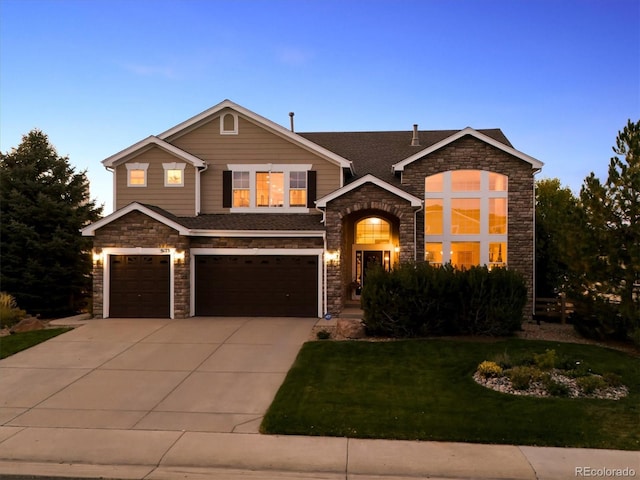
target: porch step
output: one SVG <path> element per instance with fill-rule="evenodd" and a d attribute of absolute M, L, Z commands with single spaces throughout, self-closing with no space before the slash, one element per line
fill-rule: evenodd
<path fill-rule="evenodd" d="M 363 310 L 358 307 L 354 307 L 347 305 L 345 307 L 340 314 L 340 318 L 362 319 L 363 317 Z"/>

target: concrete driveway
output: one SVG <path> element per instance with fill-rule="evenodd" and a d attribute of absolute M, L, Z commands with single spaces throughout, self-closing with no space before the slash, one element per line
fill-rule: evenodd
<path fill-rule="evenodd" d="M 0 425 L 16 427 L 40 427 L 257 433 L 262 418 L 316 320 L 301 318 L 193 318 L 178 320 L 144 319 L 121 319 L 91 320 L 81 327 L 0 362 Z"/>

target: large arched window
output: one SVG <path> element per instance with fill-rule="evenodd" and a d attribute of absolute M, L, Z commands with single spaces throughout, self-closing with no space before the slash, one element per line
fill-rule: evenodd
<path fill-rule="evenodd" d="M 508 178 L 504 175 L 494 172 L 478 170 L 454 170 L 431 175 L 425 179 L 425 260 L 438 264 L 450 262 L 458 268 L 467 268 L 474 265 L 505 266 L 507 262 L 508 188 Z"/>
<path fill-rule="evenodd" d="M 357 244 L 386 244 L 391 242 L 391 230 L 389 222 L 378 217 L 369 217 L 357 222 L 355 235 Z"/>

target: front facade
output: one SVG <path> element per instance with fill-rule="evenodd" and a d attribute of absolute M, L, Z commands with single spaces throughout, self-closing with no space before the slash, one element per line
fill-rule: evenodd
<path fill-rule="evenodd" d="M 152 136 L 102 161 L 114 176 L 114 213 L 83 229 L 83 235 L 94 237 L 94 316 L 99 317 L 287 316 L 319 317 L 339 314 L 348 302 L 356 301 L 370 265 L 378 264 L 389 270 L 399 262 L 426 261 L 438 264 L 450 262 L 461 269 L 472 265 L 505 266 L 522 272 L 530 292 L 528 316 L 533 305 L 534 249 L 534 175 L 543 167 L 540 161 L 514 149 L 500 130 L 419 131 L 415 125 L 413 131 L 296 133 L 227 100 L 159 135 Z"/>

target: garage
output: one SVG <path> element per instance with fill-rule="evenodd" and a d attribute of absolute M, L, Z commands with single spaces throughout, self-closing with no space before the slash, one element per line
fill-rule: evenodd
<path fill-rule="evenodd" d="M 110 255 L 110 288 L 109 317 L 154 317 L 165 318 L 170 316 L 170 255 Z"/>
<path fill-rule="evenodd" d="M 196 255 L 195 260 L 195 313 L 199 316 L 289 316 L 316 317 L 318 313 L 318 255 Z"/>

